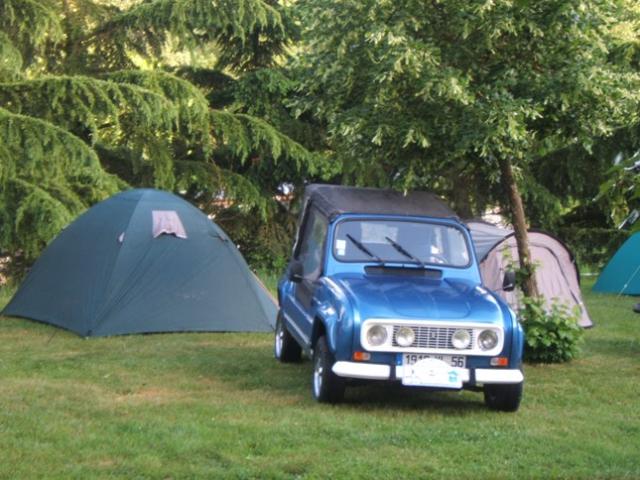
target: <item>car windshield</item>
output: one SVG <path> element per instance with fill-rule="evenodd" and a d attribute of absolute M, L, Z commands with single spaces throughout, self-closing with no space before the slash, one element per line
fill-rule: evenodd
<path fill-rule="evenodd" d="M 417 265 L 429 264 L 458 267 L 466 267 L 470 261 L 468 246 L 462 231 L 456 227 L 425 222 L 384 220 L 354 220 L 341 221 L 337 226 L 333 246 L 334 256 L 341 262 L 390 262 L 413 263 Z"/>

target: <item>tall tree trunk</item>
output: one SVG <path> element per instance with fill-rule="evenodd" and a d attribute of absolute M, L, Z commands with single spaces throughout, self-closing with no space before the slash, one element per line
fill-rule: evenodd
<path fill-rule="evenodd" d="M 528 237 L 524 211 L 522 200 L 513 173 L 512 165 L 510 159 L 506 158 L 501 158 L 498 160 L 501 173 L 501 177 L 502 183 L 508 195 L 519 259 L 520 267 L 525 274 L 523 283 L 520 287 L 522 288 L 524 294 L 529 297 L 538 296 L 538 290 L 536 281 L 533 272 L 530 252 L 528 244 Z"/>

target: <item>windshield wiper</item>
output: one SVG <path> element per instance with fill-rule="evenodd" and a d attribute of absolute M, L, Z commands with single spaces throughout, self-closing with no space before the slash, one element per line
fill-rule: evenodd
<path fill-rule="evenodd" d="M 349 234 L 347 234 L 346 237 L 361 251 L 370 257 L 376 260 L 379 264 L 384 264 L 384 261 L 378 256 L 373 253 L 368 249 L 364 245 Z"/>
<path fill-rule="evenodd" d="M 411 260 L 422 268 L 426 268 L 424 262 L 423 262 L 408 251 L 401 245 L 393 240 L 387 236 L 384 238 L 400 253 Z"/>

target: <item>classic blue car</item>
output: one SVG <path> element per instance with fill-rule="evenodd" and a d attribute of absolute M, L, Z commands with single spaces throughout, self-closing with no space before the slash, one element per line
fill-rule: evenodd
<path fill-rule="evenodd" d="M 280 309 L 277 321 L 274 351 L 276 358 L 283 362 L 299 361 L 303 350 L 313 359 L 312 393 L 319 402 L 340 402 L 347 386 L 352 380 L 395 381 L 407 386 L 437 389 L 466 389 L 484 391 L 485 402 L 492 410 L 517 411 L 522 397 L 524 377 L 522 371 L 523 332 L 514 312 L 494 293 L 483 287 L 469 232 L 452 210 L 433 194 L 415 191 L 406 196 L 394 191 L 325 185 L 311 185 L 306 188 L 298 234 L 288 268 L 278 287 Z M 513 289 L 513 275 L 506 275 L 504 289 Z"/>

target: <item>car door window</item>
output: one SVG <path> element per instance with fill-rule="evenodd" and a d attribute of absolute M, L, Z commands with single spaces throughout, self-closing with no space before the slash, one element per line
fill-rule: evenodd
<path fill-rule="evenodd" d="M 297 258 L 303 263 L 303 275 L 305 279 L 314 280 L 318 278 L 322 271 L 322 262 L 328 227 L 326 219 L 316 210 L 312 208 L 309 212 L 305 227 L 299 252 Z"/>

